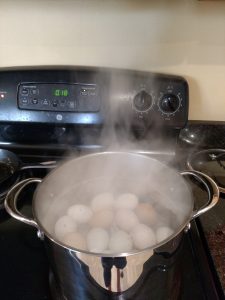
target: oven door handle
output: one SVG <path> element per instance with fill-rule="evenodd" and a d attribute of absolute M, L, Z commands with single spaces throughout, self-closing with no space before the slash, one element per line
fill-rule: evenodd
<path fill-rule="evenodd" d="M 17 205 L 18 199 L 21 192 L 25 187 L 32 183 L 40 183 L 42 180 L 39 178 L 30 178 L 23 180 L 18 183 L 11 188 L 7 194 L 5 200 L 4 205 L 6 210 L 9 214 L 9 215 L 18 220 L 29 225 L 31 225 L 35 227 L 38 231 L 38 236 L 41 237 L 41 231 L 35 219 L 30 218 L 25 216 L 18 210 Z"/>
<path fill-rule="evenodd" d="M 180 174 L 184 176 L 188 175 L 192 176 L 196 179 L 201 183 L 203 184 L 208 194 L 208 202 L 200 208 L 193 211 L 192 218 L 191 217 L 192 220 L 198 217 L 206 212 L 216 205 L 219 199 L 220 195 L 220 191 L 218 186 L 214 180 L 212 178 L 205 174 L 201 172 L 197 171 L 184 171 Z"/>

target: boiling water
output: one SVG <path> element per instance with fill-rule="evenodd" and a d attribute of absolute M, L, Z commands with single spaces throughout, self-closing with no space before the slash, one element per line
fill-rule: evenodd
<path fill-rule="evenodd" d="M 34 209 L 36 213 L 36 218 L 47 233 L 59 242 L 69 247 L 94 253 L 118 255 L 122 253 L 135 252 L 154 246 L 164 241 L 183 228 L 190 219 L 193 209 L 193 199 L 187 184 L 179 174 L 156 160 L 139 155 L 128 153 L 103 153 L 94 155 L 88 155 L 67 162 L 47 176 L 37 189 L 34 201 Z"/>

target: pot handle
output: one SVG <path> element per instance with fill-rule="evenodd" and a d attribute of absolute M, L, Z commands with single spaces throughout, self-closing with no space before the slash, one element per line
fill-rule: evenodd
<path fill-rule="evenodd" d="M 218 201 L 220 196 L 220 192 L 218 187 L 214 180 L 212 178 L 205 174 L 201 172 L 197 171 L 184 171 L 180 174 L 184 176 L 189 175 L 193 176 L 202 183 L 205 187 L 208 193 L 209 200 L 204 206 L 199 209 L 195 210 L 192 215 L 192 220 L 203 214 L 209 210 L 216 205 Z M 212 191 L 211 193 L 210 188 L 211 187 Z"/>
<path fill-rule="evenodd" d="M 33 219 L 25 216 L 17 210 L 17 203 L 19 195 L 24 188 L 28 185 L 32 183 L 40 183 L 42 180 L 38 178 L 29 178 L 24 180 L 23 180 L 13 186 L 9 191 L 6 196 L 4 204 L 6 211 L 14 218 L 20 221 L 29 225 L 31 225 L 38 229 L 38 232 L 40 232 L 39 226 L 38 226 L 37 222 Z"/>

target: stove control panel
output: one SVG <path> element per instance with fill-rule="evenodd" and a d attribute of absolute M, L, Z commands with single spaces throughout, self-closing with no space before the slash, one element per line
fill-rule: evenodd
<path fill-rule="evenodd" d="M 188 85 L 185 79 L 179 76 L 146 72 L 126 70 L 99 68 L 71 68 L 60 69 L 28 69 L 6 70 L 0 72 L 0 122 L 9 123 L 33 123 L 70 125 L 100 125 L 136 127 L 142 129 L 158 127 L 180 129 L 184 127 L 188 119 Z"/>
<path fill-rule="evenodd" d="M 130 100 L 132 108 L 132 119 L 134 120 L 134 124 L 138 127 L 150 127 L 153 123 L 157 127 L 170 127 L 176 129 L 184 127 L 188 118 L 188 84 L 183 78 L 174 76 L 159 75 L 155 75 L 147 78 L 141 77 L 134 82 L 134 90 Z"/>
<path fill-rule="evenodd" d="M 30 83 L 21 83 L 18 88 L 18 105 L 20 109 L 25 109 L 39 111 L 80 112 L 95 112 L 99 111 L 100 107 L 100 98 L 98 93 L 98 89 L 97 85 L 93 84 L 74 84 L 52 83 L 47 84 L 45 83 L 36 83 L 38 84 Z"/>

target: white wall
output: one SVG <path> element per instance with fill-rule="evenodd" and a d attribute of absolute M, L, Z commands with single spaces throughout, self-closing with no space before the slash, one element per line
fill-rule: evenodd
<path fill-rule="evenodd" d="M 216 120 L 225 121 L 225 2 L 217 1 L 177 0 L 60 0 L 0 0 L 0 67 L 38 65 L 82 65 L 115 67 L 164 72 L 181 75 L 187 78 L 190 86 L 190 120 Z"/>

